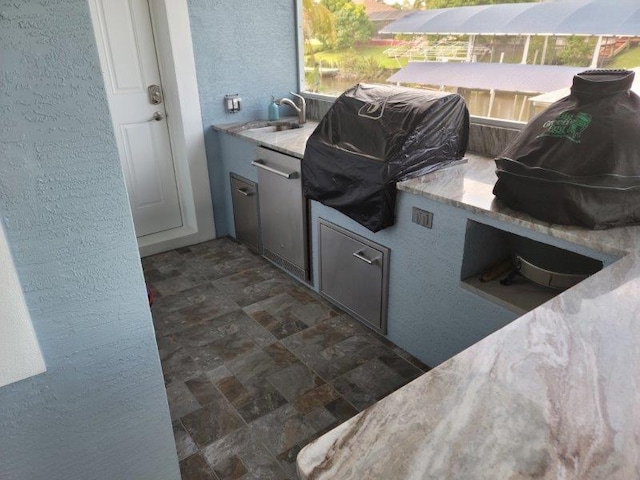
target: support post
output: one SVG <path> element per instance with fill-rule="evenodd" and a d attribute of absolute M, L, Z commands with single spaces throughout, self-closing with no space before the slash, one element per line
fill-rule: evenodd
<path fill-rule="evenodd" d="M 487 117 L 491 117 L 491 114 L 493 107 L 495 99 L 495 89 L 491 89 L 490 92 L 490 96 L 489 103 L 487 111 Z"/>
<path fill-rule="evenodd" d="M 544 43 L 542 52 L 541 63 L 539 64 L 543 65 L 545 64 L 546 56 L 548 47 L 549 35 L 545 35 L 544 38 Z"/>
<path fill-rule="evenodd" d="M 526 64 L 527 62 L 527 58 L 529 50 L 531 37 L 530 35 L 527 35 L 526 38 L 522 57 L 521 64 Z"/>
<path fill-rule="evenodd" d="M 598 67 L 598 63 L 599 55 L 603 40 L 603 36 L 599 36 L 596 45 L 592 58 L 590 68 L 596 68 Z"/>
<path fill-rule="evenodd" d="M 467 51 L 466 62 L 471 62 L 473 59 L 473 54 L 475 43 L 475 35 L 470 35 L 469 38 L 468 46 Z"/>

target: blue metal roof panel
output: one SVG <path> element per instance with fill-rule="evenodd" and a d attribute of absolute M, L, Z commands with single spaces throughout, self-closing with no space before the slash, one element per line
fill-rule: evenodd
<path fill-rule="evenodd" d="M 382 33 L 395 33 L 399 32 L 408 33 L 421 33 L 424 24 L 439 13 L 439 9 L 433 9 L 435 10 L 416 11 L 386 26 L 379 31 Z M 395 30 L 386 32 L 392 24 Z"/>
<path fill-rule="evenodd" d="M 474 7 L 439 9 L 439 13 L 435 15 L 428 21 L 429 25 L 429 29 L 437 33 L 450 33 L 455 32 L 457 28 L 464 25 L 489 6 L 472 6 Z"/>
<path fill-rule="evenodd" d="M 388 25 L 382 29 L 380 33 L 467 34 L 515 34 L 596 35 L 640 35 L 640 0 L 632 0 L 562 0 L 537 3 L 503 4 L 452 8 L 418 11 Z"/>
<path fill-rule="evenodd" d="M 438 86 L 443 85 L 472 89 L 508 91 L 527 93 L 543 93 L 571 86 L 574 75 L 587 69 L 583 67 L 569 67 L 565 66 L 487 63 L 457 63 L 435 62 L 410 62 L 407 66 L 394 74 L 386 81 L 390 82 L 409 83 Z"/>
<path fill-rule="evenodd" d="M 594 30 L 598 33 L 621 34 L 640 34 L 640 22 L 627 24 L 627 29 L 622 25 L 640 11 L 640 0 L 615 0 L 615 2 L 592 1 L 583 6 L 578 8 L 558 25 L 558 30 L 566 30 L 576 34 L 593 34 Z"/>
<path fill-rule="evenodd" d="M 494 23 L 495 28 L 501 28 L 510 33 L 535 34 L 556 33 L 560 33 L 559 25 L 576 11 L 593 0 L 569 0 L 565 1 L 530 4 L 532 8 L 526 10 L 522 12 L 518 16 L 507 22 L 502 23 L 501 19 Z M 574 33 L 565 31 L 564 33 Z"/>
<path fill-rule="evenodd" d="M 466 30 L 472 31 L 478 34 L 494 30 L 498 21 L 506 25 L 520 18 L 525 18 L 530 15 L 531 10 L 540 4 L 534 3 L 521 3 L 519 4 L 510 4 L 488 5 L 484 9 L 468 20 L 462 27 Z"/>

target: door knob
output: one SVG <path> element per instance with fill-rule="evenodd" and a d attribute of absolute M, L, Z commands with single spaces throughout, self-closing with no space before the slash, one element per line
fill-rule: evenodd
<path fill-rule="evenodd" d="M 161 112 L 157 111 L 153 113 L 152 119 L 156 121 L 161 121 L 164 117 L 164 116 Z"/>

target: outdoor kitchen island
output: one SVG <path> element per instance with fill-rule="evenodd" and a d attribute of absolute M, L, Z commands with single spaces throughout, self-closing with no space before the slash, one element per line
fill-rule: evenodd
<path fill-rule="evenodd" d="M 640 478 L 640 343 L 640 294 L 640 259 L 636 253 L 640 242 L 640 227 L 631 227 L 600 231 L 550 225 L 502 207 L 493 200 L 494 164 L 488 159 L 468 154 L 469 162 L 399 184 L 397 225 L 371 236 L 379 243 L 390 246 L 399 273 L 390 280 L 389 338 L 410 351 L 429 343 L 436 364 L 445 362 L 304 448 L 297 458 L 301 479 L 396 479 L 596 478 L 623 479 Z M 459 314 L 450 298 L 465 302 L 468 294 L 476 300 L 462 312 L 478 324 L 464 341 L 491 328 L 495 332 L 444 362 L 454 343 L 460 344 L 460 331 L 447 337 L 432 324 L 433 338 L 414 338 L 425 332 L 416 321 L 402 323 L 402 308 L 394 307 L 393 296 L 406 295 L 420 304 L 416 291 L 429 295 L 423 275 L 444 275 L 443 269 L 420 261 L 431 253 L 453 272 L 451 278 L 442 280 L 448 290 L 455 276 L 459 285 L 465 231 L 469 220 L 595 256 L 601 252 L 605 269 L 519 318 L 500 308 L 464 289 L 452 293 L 437 291 L 442 303 L 419 309 L 426 323 L 435 314 L 450 308 L 454 317 Z M 254 142 L 301 157 L 311 126 L 304 131 L 273 132 L 245 131 L 238 139 L 220 133 L 223 154 L 226 142 Z M 440 227 L 446 241 L 430 237 L 432 231 L 411 223 L 410 212 L 413 206 L 434 212 L 433 231 Z M 313 202 L 311 220 L 313 249 L 317 218 L 328 218 L 362 235 L 367 233 Z M 444 258 L 449 249 L 460 252 L 456 258 Z M 447 329 L 462 328 L 460 324 L 444 322 Z M 404 293 L 413 282 L 421 288 Z M 401 250 L 416 248 L 403 259 Z M 418 247 L 413 246 L 422 234 L 425 238 Z M 502 318 L 487 318 L 487 312 Z M 407 317 L 417 313 L 406 309 Z"/>

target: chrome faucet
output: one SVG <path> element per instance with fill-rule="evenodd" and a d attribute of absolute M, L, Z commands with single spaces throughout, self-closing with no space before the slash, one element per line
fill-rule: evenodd
<path fill-rule="evenodd" d="M 294 96 L 300 99 L 300 107 L 297 106 L 295 102 L 288 98 L 281 98 L 275 101 L 279 105 L 286 104 L 295 109 L 298 114 L 298 123 L 302 124 L 306 123 L 306 102 L 304 98 L 300 95 L 293 92 L 289 92 Z"/>

